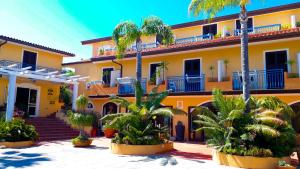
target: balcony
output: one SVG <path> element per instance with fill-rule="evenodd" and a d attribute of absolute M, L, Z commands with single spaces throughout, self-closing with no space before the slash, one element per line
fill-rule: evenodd
<path fill-rule="evenodd" d="M 248 31 L 249 34 L 266 33 L 269 32 L 280 31 L 281 29 L 281 24 L 272 24 L 274 25 L 258 26 L 260 27 L 249 28 Z M 234 34 L 235 36 L 239 36 L 241 34 L 241 30 L 240 29 L 236 29 L 235 31 L 234 29 Z"/>
<path fill-rule="evenodd" d="M 178 76 L 168 77 L 167 80 L 167 88 L 170 92 L 174 93 L 183 92 L 196 92 L 205 91 L 205 75 L 203 74 L 200 76 Z"/>
<path fill-rule="evenodd" d="M 257 90 L 264 89 L 284 89 L 285 85 L 285 81 L 284 72 L 282 69 L 276 69 L 272 70 L 263 70 L 251 71 L 249 72 L 250 78 L 250 88 L 253 89 Z M 233 72 L 232 80 L 232 84 L 233 90 L 242 90 L 242 76 L 241 72 Z"/>
<path fill-rule="evenodd" d="M 135 92 L 135 80 L 136 82 L 135 78 L 127 77 L 123 77 L 125 78 L 117 78 L 118 84 L 118 93 L 119 95 L 134 94 Z M 143 78 L 141 84 L 142 88 L 144 93 L 146 93 L 147 89 L 147 79 L 145 78 Z"/>
<path fill-rule="evenodd" d="M 214 37 L 213 36 L 212 34 L 207 34 L 205 35 L 195 36 L 191 37 L 181 38 L 175 40 L 175 44 L 182 44 L 196 42 L 208 40 L 210 40 Z"/>

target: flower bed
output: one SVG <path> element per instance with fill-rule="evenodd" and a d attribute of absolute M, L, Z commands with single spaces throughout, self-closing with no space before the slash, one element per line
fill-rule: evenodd
<path fill-rule="evenodd" d="M 111 146 L 110 146 L 112 153 L 116 154 L 129 155 L 150 155 L 163 153 L 168 152 L 174 149 L 173 146 L 173 142 L 167 142 L 167 143 L 155 145 L 133 145 L 121 144 L 111 143 Z"/>
<path fill-rule="evenodd" d="M 261 169 L 276 169 L 277 166 L 279 161 L 282 160 L 287 161 L 285 162 L 290 163 L 291 160 L 290 157 L 277 158 L 269 157 L 262 157 L 244 156 L 240 156 L 222 153 L 220 152 L 214 151 L 213 154 L 213 161 L 217 163 L 217 164 L 236 167 L 242 168 Z"/>

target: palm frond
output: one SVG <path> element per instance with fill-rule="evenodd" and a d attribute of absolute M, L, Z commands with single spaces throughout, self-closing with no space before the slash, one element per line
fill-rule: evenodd
<path fill-rule="evenodd" d="M 107 121 L 111 121 L 118 117 L 123 116 L 127 113 L 117 113 L 115 114 L 110 114 L 106 115 L 100 119 L 103 123 L 106 123 Z"/>
<path fill-rule="evenodd" d="M 117 25 L 113 32 L 112 38 L 116 44 L 117 50 L 117 58 L 122 58 L 128 46 L 135 42 L 141 35 L 141 33 L 138 28 L 137 25 L 130 21 L 126 21 Z"/>
<path fill-rule="evenodd" d="M 280 132 L 272 127 L 262 124 L 253 124 L 251 125 L 247 125 L 246 128 L 249 132 L 250 131 L 255 132 L 259 134 L 271 137 L 278 137 L 280 136 Z"/>
<path fill-rule="evenodd" d="M 257 120 L 257 121 L 263 124 L 269 125 L 272 126 L 284 126 L 288 124 L 284 121 L 278 118 L 274 117 L 259 117 L 255 119 Z"/>
<path fill-rule="evenodd" d="M 192 115 L 196 115 L 200 114 L 201 115 L 205 115 L 212 118 L 212 119 L 217 120 L 218 118 L 218 116 L 213 112 L 206 107 L 200 106 L 199 107 L 195 107 L 194 109 L 191 113 Z"/>
<path fill-rule="evenodd" d="M 173 109 L 167 108 L 159 108 L 157 109 L 156 109 L 151 112 L 151 116 L 161 116 L 168 117 L 172 117 L 174 114 L 172 110 Z"/>
<path fill-rule="evenodd" d="M 132 104 L 132 103 L 125 99 L 121 97 L 116 96 L 112 96 L 111 98 L 110 96 L 110 101 L 114 103 L 122 105 L 120 106 L 126 108 L 131 104 Z"/>

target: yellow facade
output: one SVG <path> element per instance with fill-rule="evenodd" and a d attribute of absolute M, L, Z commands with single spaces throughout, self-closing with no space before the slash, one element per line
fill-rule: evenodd
<path fill-rule="evenodd" d="M 59 111 L 62 105 L 59 101 L 59 97 L 60 89 L 61 84 L 48 81 L 29 79 L 18 77 L 16 83 L 17 87 L 31 88 L 38 89 L 39 96 L 39 100 L 37 100 L 37 105 L 38 109 L 37 116 L 41 117 L 45 117 Z M 7 42 L 1 46 L 0 51 L 0 60 L 6 60 L 15 62 L 22 63 L 23 59 L 23 52 L 24 50 L 33 52 L 37 53 L 37 66 L 48 68 L 55 70 L 62 70 L 62 63 L 64 55 L 52 52 L 45 50 L 32 47 L 20 44 Z M 0 77 L 0 106 L 3 106 L 6 102 L 7 98 L 8 86 L 8 78 L 5 74 Z"/>
<path fill-rule="evenodd" d="M 142 65 L 142 77 L 150 81 L 150 64 L 165 61 L 168 63 L 168 69 L 165 73 L 165 77 L 180 76 L 184 76 L 184 61 L 186 60 L 199 58 L 201 63 L 200 66 L 201 73 L 206 74 L 205 85 L 205 90 L 197 93 L 187 92 L 187 94 L 179 93 L 172 94 L 165 99 L 163 103 L 164 106 L 170 106 L 184 110 L 188 114 L 184 115 L 177 115 L 173 117 L 173 135 L 176 135 L 175 130 L 175 126 L 178 121 L 182 121 L 185 126 L 185 140 L 192 139 L 192 134 L 189 128 L 189 112 L 195 106 L 203 105 L 212 101 L 211 91 L 216 87 L 224 91 L 233 93 L 232 72 L 241 71 L 240 44 L 233 44 L 224 46 L 220 45 L 215 47 L 181 51 L 170 53 L 155 54 L 143 56 Z M 249 62 L 250 70 L 266 70 L 266 60 L 265 52 L 287 50 L 287 59 L 297 61 L 300 50 L 300 37 L 294 37 L 292 38 L 282 38 L 278 40 L 271 40 L 259 42 L 251 42 L 249 45 Z M 266 26 L 276 24 L 287 25 L 291 26 L 291 16 L 295 15 L 296 21 L 300 22 L 300 9 L 284 10 L 283 11 L 252 16 L 254 27 Z M 102 79 L 102 69 L 109 67 L 120 70 L 120 66 L 110 60 L 101 61 L 92 61 L 81 63 L 66 64 L 66 67 L 71 67 L 75 69 L 76 73 L 85 75 L 90 77 L 88 81 L 96 81 Z M 118 87 L 104 87 L 100 85 L 87 89 L 83 83 L 80 87 L 80 93 L 90 96 L 90 100 L 94 106 L 94 111 L 102 113 L 104 105 L 109 102 L 108 95 L 113 94 L 118 94 Z M 300 92 L 295 90 L 300 89 L 300 78 L 288 78 L 287 71 L 284 78 L 285 82 L 284 90 L 294 91 L 292 93 L 278 92 L 268 94 L 268 90 L 252 95 L 258 97 L 271 95 L 279 97 L 280 99 L 289 104 L 300 102 Z M 197 36 L 202 34 L 203 25 L 191 26 L 183 27 L 172 29 L 176 39 Z M 123 77 L 135 77 L 136 73 L 136 59 L 133 57 L 115 61 L 123 65 Z M 212 77 L 217 78 L 218 76 L 217 69 L 219 60 L 228 60 L 227 73 L 228 81 L 214 82 L 207 80 Z M 225 27 L 232 35 L 236 25 L 236 19 L 217 21 L 217 31 L 220 35 Z M 90 43 L 93 48 L 92 57 L 96 57 L 100 58 L 106 55 L 100 56 L 95 52 L 102 45 L 107 44 L 114 45 L 112 40 Z M 288 73 L 298 73 L 299 62 L 288 66 Z M 216 69 L 211 76 L 211 65 Z M 149 39 L 142 38 L 144 42 L 150 43 Z M 135 99 L 131 96 L 126 96 L 130 100 Z M 149 91 L 150 85 L 148 84 L 147 90 Z M 161 87 L 165 89 L 168 84 Z M 237 96 L 239 93 L 235 93 Z"/>

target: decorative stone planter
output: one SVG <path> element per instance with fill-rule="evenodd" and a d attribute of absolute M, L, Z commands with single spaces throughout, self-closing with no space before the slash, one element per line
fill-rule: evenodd
<path fill-rule="evenodd" d="M 0 147 L 3 146 L 7 148 L 16 148 L 29 147 L 34 145 L 34 141 L 20 141 L 18 142 L 0 142 Z"/>
<path fill-rule="evenodd" d="M 277 158 L 269 157 L 261 157 L 243 156 L 239 156 L 227 154 L 215 151 L 213 151 L 213 161 L 221 165 L 243 168 L 260 169 L 276 169 L 278 166 L 278 162 L 281 160 L 283 160 L 287 162 L 288 163 L 290 163 L 291 160 L 290 157 Z"/>
<path fill-rule="evenodd" d="M 74 147 L 86 147 L 90 146 L 93 140 L 91 139 L 90 139 L 86 141 L 73 141 L 72 139 L 72 143 Z"/>
<path fill-rule="evenodd" d="M 156 145 L 131 145 L 121 144 L 111 143 L 111 146 L 110 146 L 112 153 L 116 154 L 127 155 L 150 155 L 163 153 L 168 152 L 174 149 L 173 146 L 173 142 L 167 142 L 167 143 Z"/>

